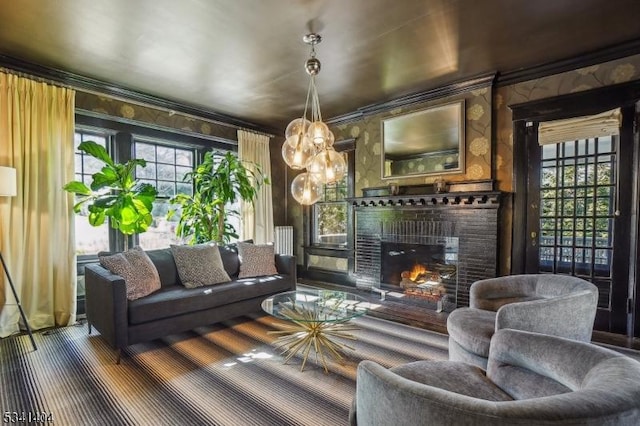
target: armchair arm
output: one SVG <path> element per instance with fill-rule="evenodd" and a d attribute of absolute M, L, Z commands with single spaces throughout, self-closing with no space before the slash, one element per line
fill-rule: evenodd
<path fill-rule="evenodd" d="M 112 273 L 98 264 L 90 264 L 85 267 L 85 292 L 87 321 L 98 330 L 101 334 L 114 349 L 125 348 L 128 344 L 128 321 L 127 310 L 128 304 L 124 279 Z"/>
<path fill-rule="evenodd" d="M 476 281 L 471 285 L 469 295 L 471 308 L 493 311 L 497 311 L 502 306 L 511 303 L 529 300 L 535 298 L 535 290 L 536 280 L 535 276 L 527 275 L 513 275 Z"/>
<path fill-rule="evenodd" d="M 507 304 L 498 309 L 495 324 L 497 330 L 508 328 L 558 336 L 581 341 L 590 342 L 597 308 L 597 294 L 586 290 L 564 296 L 518 303 Z"/>
<path fill-rule="evenodd" d="M 471 424 L 476 425 L 495 425 L 498 411 L 495 402 L 475 398 L 413 381 L 396 374 L 374 362 L 366 360 L 360 363 L 357 370 L 356 391 L 356 400 L 351 409 L 350 420 L 352 425 L 393 425 L 397 426 L 426 424 L 449 425 Z"/>
<path fill-rule="evenodd" d="M 286 275 L 290 277 L 291 290 L 295 290 L 297 281 L 297 265 L 295 256 L 289 255 L 275 254 L 275 262 L 276 268 L 279 274 Z"/>

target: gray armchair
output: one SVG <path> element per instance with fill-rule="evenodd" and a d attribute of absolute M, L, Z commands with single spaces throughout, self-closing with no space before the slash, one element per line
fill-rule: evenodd
<path fill-rule="evenodd" d="M 595 345 L 554 336 L 515 330 L 501 330 L 496 332 L 491 343 L 487 371 L 464 362 L 446 361 L 418 361 L 390 369 L 385 368 L 371 361 L 361 361 L 357 371 L 356 395 L 350 414 L 351 425 L 369 426 L 378 425 L 536 425 L 640 425 L 640 363 L 624 355 Z"/>
<path fill-rule="evenodd" d="M 585 342 L 590 342 L 597 308 L 598 292 L 597 287 L 588 281 L 573 276 L 545 274 L 532 274 L 528 275 L 515 275 L 483 280 L 473 283 L 470 289 L 470 308 L 457 308 L 448 316 L 447 327 L 449 335 L 449 359 L 453 361 L 463 361 L 486 369 L 491 337 L 498 330 L 508 328 L 558 336 Z"/>

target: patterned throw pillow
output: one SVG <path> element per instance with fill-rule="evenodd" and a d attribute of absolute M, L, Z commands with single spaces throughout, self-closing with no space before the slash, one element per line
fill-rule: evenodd
<path fill-rule="evenodd" d="M 160 280 L 158 272 L 155 266 L 148 256 L 141 247 L 134 247 L 127 251 L 106 256 L 99 256 L 100 264 L 114 274 L 121 276 L 125 281 L 127 297 L 128 300 L 135 300 L 141 297 L 149 295 L 160 288 Z"/>
<path fill-rule="evenodd" d="M 171 245 L 171 249 L 176 265 L 180 279 L 185 287 L 192 288 L 232 281 L 224 268 L 220 253 L 218 247 L 212 244 L 202 244 L 193 246 L 183 245 Z"/>
<path fill-rule="evenodd" d="M 240 265 L 239 278 L 244 278 L 277 274 L 277 270 L 275 266 L 275 253 L 273 245 L 256 245 L 242 242 L 238 242 L 238 251 L 241 263 Z"/>

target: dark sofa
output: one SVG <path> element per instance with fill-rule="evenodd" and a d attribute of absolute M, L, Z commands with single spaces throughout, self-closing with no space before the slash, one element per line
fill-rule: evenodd
<path fill-rule="evenodd" d="M 117 364 L 120 360 L 121 349 L 133 344 L 154 339 L 261 310 L 261 301 L 271 295 L 296 289 L 296 261 L 294 256 L 275 255 L 277 275 L 238 279 L 240 262 L 236 248 L 231 245 L 219 248 L 224 266 L 232 281 L 225 283 L 186 289 L 181 283 L 171 249 L 150 250 L 146 252 L 156 267 L 160 276 L 161 288 L 153 293 L 132 301 L 127 299 L 124 279 L 98 264 L 87 265 L 85 269 L 86 309 L 89 333 L 94 326 L 106 341 L 117 351 Z"/>

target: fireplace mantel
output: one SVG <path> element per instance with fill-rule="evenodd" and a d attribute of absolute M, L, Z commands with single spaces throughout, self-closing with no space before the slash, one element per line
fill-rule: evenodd
<path fill-rule="evenodd" d="M 484 206 L 497 206 L 499 204 L 501 191 L 478 191 L 476 192 L 456 193 L 424 194 L 393 195 L 379 196 L 356 197 L 347 199 L 354 207 L 397 206 L 402 206 L 463 207 L 468 206 L 474 208 L 478 208 Z"/>

